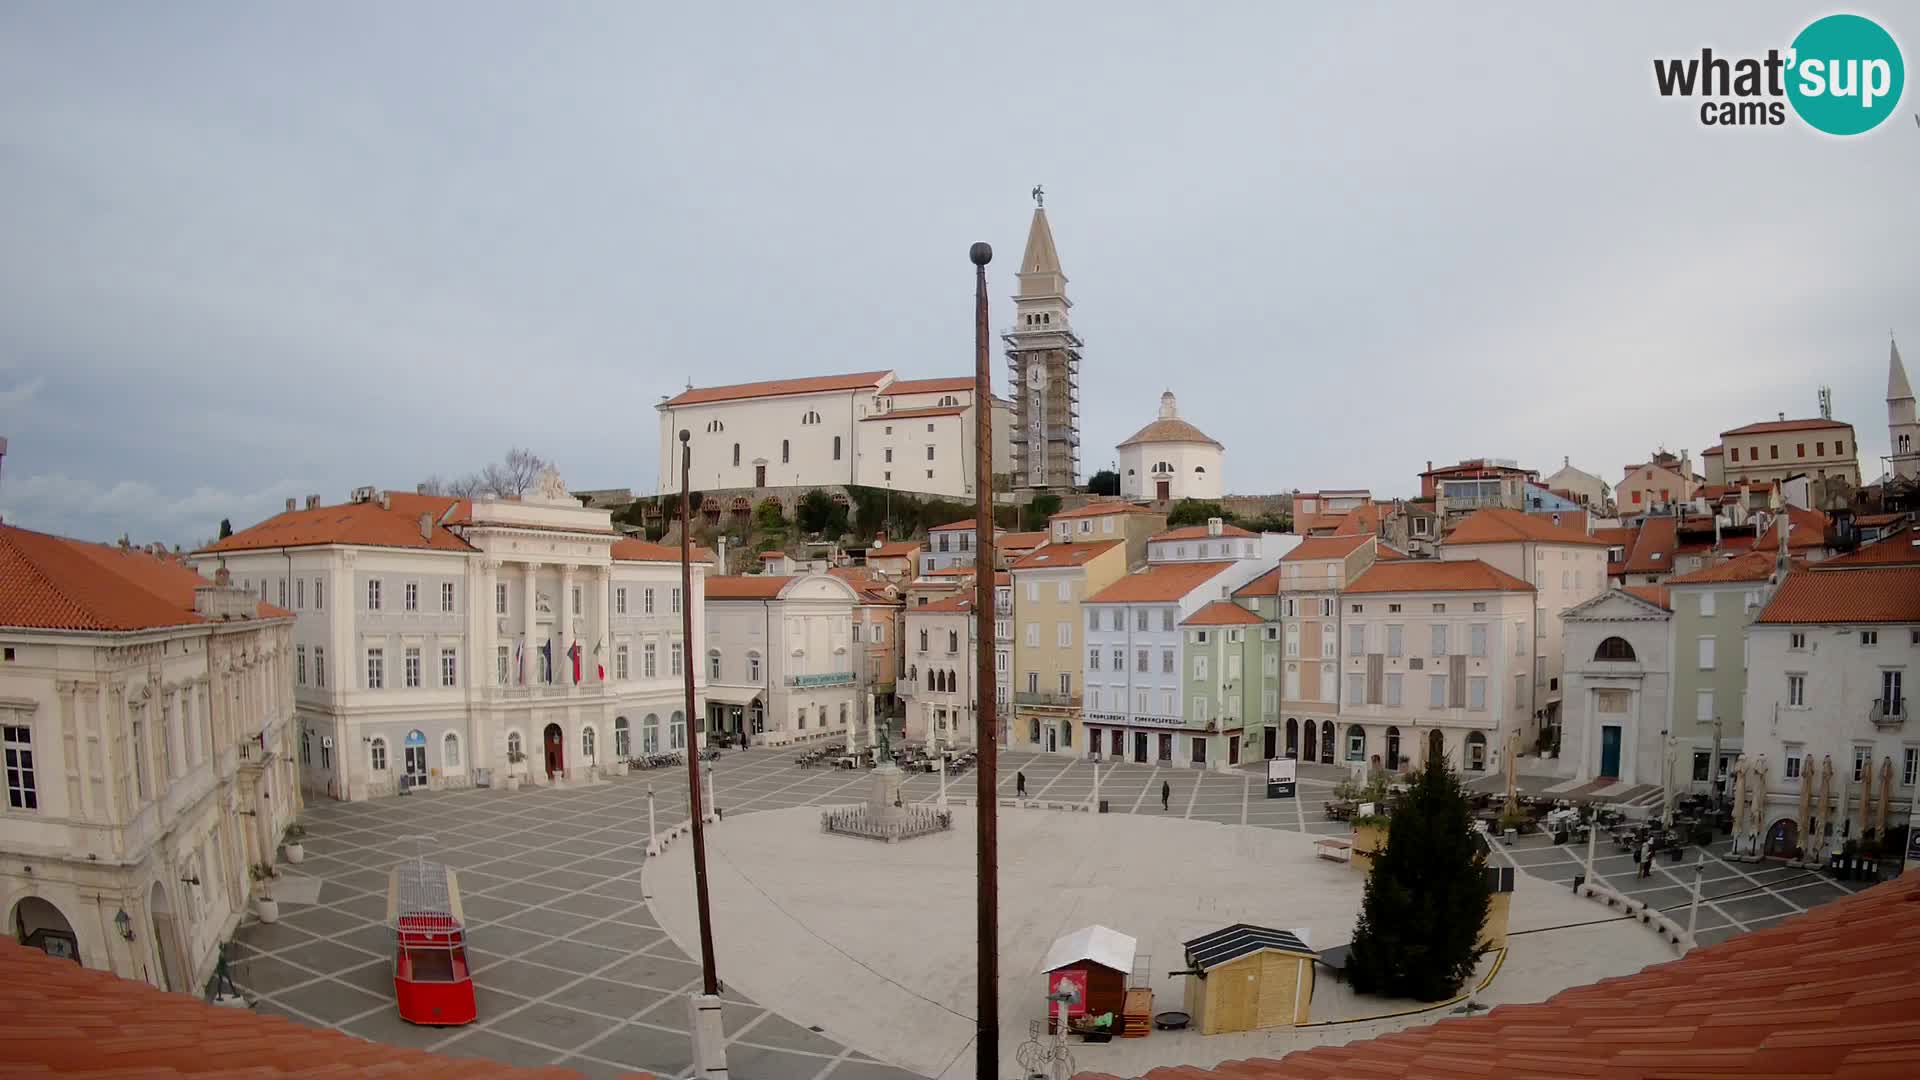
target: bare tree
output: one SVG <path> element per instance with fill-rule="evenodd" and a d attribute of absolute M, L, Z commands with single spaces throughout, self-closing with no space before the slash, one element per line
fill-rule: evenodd
<path fill-rule="evenodd" d="M 436 473 L 420 483 L 421 493 L 471 499 L 486 493 L 502 498 L 520 498 L 532 487 L 548 463 L 532 451 L 517 446 L 509 450 L 502 462 L 487 464 L 481 471 L 456 477 L 444 477 Z"/>

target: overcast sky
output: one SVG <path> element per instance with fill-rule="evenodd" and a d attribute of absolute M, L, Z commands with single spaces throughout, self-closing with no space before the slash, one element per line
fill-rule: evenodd
<path fill-rule="evenodd" d="M 1103 467 L 1171 387 L 1187 417 L 1227 445 L 1226 484 L 1236 493 L 1365 484 L 1381 496 L 1410 493 L 1425 462 L 1500 455 L 1551 473 L 1564 456 L 1611 481 L 1658 445 L 1699 452 L 1723 429 L 1777 414 L 1812 415 L 1821 382 L 1857 429 L 1867 476 L 1881 473 L 1888 330 L 1898 330 L 1920 378 L 1920 91 L 1875 133 L 1842 141 L 1803 127 L 1706 129 L 1694 105 L 1654 94 L 1652 58 L 1783 48 L 1823 5 L 1480 5 L 1076 4 L 67 4 L 0 4 L 0 433 L 11 437 L 0 497 L 7 522 L 77 535 L 194 542 L 275 513 L 284 498 L 467 471 L 521 443 L 556 461 L 571 487 L 654 486 L 658 397 L 697 384 L 893 367 L 909 378 L 971 371 L 971 241 L 992 242 L 993 326 L 1005 327 L 1034 184 L 1042 182 L 1082 336 L 1083 468 Z M 1920 14 L 1885 3 L 1851 9 L 1882 18 L 1920 70 Z"/>

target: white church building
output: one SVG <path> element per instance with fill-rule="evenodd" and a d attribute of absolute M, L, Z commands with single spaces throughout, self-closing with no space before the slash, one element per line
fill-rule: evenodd
<path fill-rule="evenodd" d="M 1152 500 L 1164 503 L 1183 499 L 1218 500 L 1224 492 L 1222 473 L 1224 446 L 1180 417 L 1174 393 L 1169 391 L 1162 393 L 1157 418 L 1118 445 L 1121 497 L 1130 500 Z"/>

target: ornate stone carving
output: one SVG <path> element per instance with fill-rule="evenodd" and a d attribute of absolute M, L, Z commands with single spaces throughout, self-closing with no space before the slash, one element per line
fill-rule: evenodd
<path fill-rule="evenodd" d="M 557 469 L 549 463 L 541 471 L 535 481 L 534 493 L 541 502 L 555 503 L 576 502 L 569 495 L 565 485 Z"/>

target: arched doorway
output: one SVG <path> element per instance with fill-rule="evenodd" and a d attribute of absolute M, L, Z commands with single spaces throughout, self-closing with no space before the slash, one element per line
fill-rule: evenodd
<path fill-rule="evenodd" d="M 1333 763 L 1337 760 L 1335 747 L 1336 735 L 1335 726 L 1332 721 L 1325 721 L 1320 725 L 1321 735 L 1321 761 L 1325 763 Z"/>
<path fill-rule="evenodd" d="M 408 732 L 403 741 L 403 770 L 401 782 L 404 788 L 425 787 L 427 779 L 427 744 L 425 735 L 421 730 L 415 729 Z"/>
<path fill-rule="evenodd" d="M 1303 742 L 1304 746 L 1303 761 L 1315 763 L 1318 743 L 1316 737 L 1317 726 L 1315 721 L 1308 719 L 1303 724 L 1304 737 Z"/>
<path fill-rule="evenodd" d="M 1792 818 L 1781 818 L 1773 823 L 1768 831 L 1764 851 L 1766 857 L 1791 858 L 1799 848 L 1799 826 L 1797 821 Z"/>
<path fill-rule="evenodd" d="M 1286 724 L 1285 747 L 1285 757 L 1298 759 L 1299 754 L 1299 727 L 1297 719 L 1289 718 Z"/>
<path fill-rule="evenodd" d="M 189 977 L 180 971 L 178 963 L 176 924 L 169 898 L 162 884 L 157 881 L 151 887 L 149 898 L 149 911 L 151 916 L 155 950 L 158 955 L 162 989 L 184 992 L 188 990 Z"/>
<path fill-rule="evenodd" d="M 565 767 L 564 740 L 561 728 L 557 723 L 550 723 L 544 728 L 543 739 L 545 773 L 548 780 L 552 780 L 556 775 L 564 774 Z"/>
<path fill-rule="evenodd" d="M 1428 739 L 1428 755 L 1432 758 L 1438 758 L 1444 761 L 1445 755 L 1444 733 L 1437 728 L 1429 732 Z"/>
<path fill-rule="evenodd" d="M 1397 725 L 1387 728 L 1386 737 L 1385 768 L 1391 772 L 1398 772 L 1402 764 L 1401 755 L 1401 736 Z"/>
<path fill-rule="evenodd" d="M 1060 723 L 1060 748 L 1070 750 L 1073 745 L 1073 735 L 1071 722 L 1063 719 Z"/>
<path fill-rule="evenodd" d="M 616 716 L 614 723 L 614 736 L 615 740 L 614 755 L 617 760 L 624 760 L 631 757 L 631 736 L 628 718 L 624 716 Z"/>
<path fill-rule="evenodd" d="M 12 921 L 17 940 L 28 947 L 40 949 L 51 956 L 82 962 L 76 935 L 63 913 L 51 903 L 39 897 L 25 897 L 16 905 Z"/>

